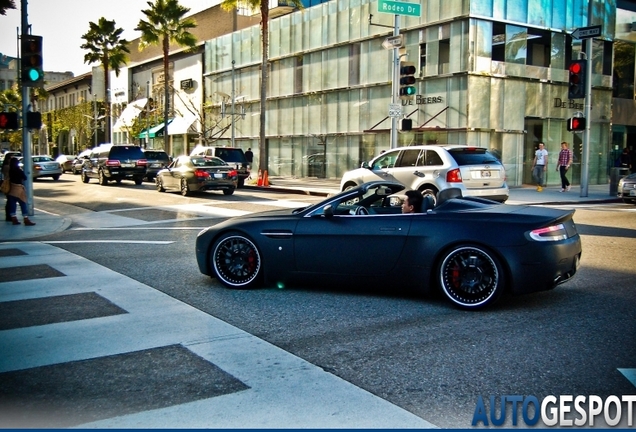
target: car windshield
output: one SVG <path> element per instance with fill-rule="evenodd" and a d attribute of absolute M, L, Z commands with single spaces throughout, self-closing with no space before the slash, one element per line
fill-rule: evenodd
<path fill-rule="evenodd" d="M 167 153 L 163 151 L 144 151 L 144 152 L 146 159 L 152 160 L 156 160 L 169 161 L 169 157 Z"/>
<path fill-rule="evenodd" d="M 140 147 L 132 146 L 112 146 L 109 157 L 111 159 L 146 159 Z"/>
<path fill-rule="evenodd" d="M 193 165 L 199 167 L 222 166 L 227 166 L 227 163 L 221 159 L 216 157 L 192 157 L 191 161 Z"/>
<path fill-rule="evenodd" d="M 217 148 L 215 151 L 215 156 L 222 159 L 226 162 L 230 162 L 247 163 L 245 156 L 241 149 L 232 148 L 228 149 L 224 148 Z"/>
<path fill-rule="evenodd" d="M 492 164 L 499 163 L 498 158 L 487 150 L 483 148 L 458 148 L 456 149 L 450 149 L 449 152 L 455 160 L 459 166 L 470 165 Z"/>

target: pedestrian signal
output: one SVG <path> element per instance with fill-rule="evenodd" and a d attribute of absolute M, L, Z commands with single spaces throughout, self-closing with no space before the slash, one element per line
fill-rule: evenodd
<path fill-rule="evenodd" d="M 577 131 L 582 131 L 586 129 L 586 119 L 583 117 L 576 117 L 568 119 L 567 126 L 567 130 L 570 131 L 576 132 Z"/>
<path fill-rule="evenodd" d="M 0 129 L 9 130 L 15 130 L 19 129 L 18 114 L 17 112 L 0 112 Z"/>

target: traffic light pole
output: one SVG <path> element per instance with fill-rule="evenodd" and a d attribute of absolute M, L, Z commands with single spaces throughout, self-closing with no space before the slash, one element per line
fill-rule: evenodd
<path fill-rule="evenodd" d="M 399 79 L 400 74 L 399 70 L 400 66 L 400 60 L 399 47 L 395 47 L 393 50 L 393 65 L 392 88 L 392 95 L 391 100 L 392 104 L 396 104 L 398 101 Z M 392 149 L 397 148 L 397 127 L 398 117 L 391 117 L 390 147 Z M 399 36 L 399 15 L 395 14 L 394 17 L 394 27 L 393 36 Z"/>
<path fill-rule="evenodd" d="M 27 125 L 27 117 L 29 102 L 29 88 L 22 83 L 22 138 L 23 170 L 27 178 L 25 186 L 27 199 L 27 208 L 29 216 L 34 216 L 34 211 L 33 196 L 32 161 L 30 135 Z M 21 0 L 21 33 L 22 37 L 28 36 L 28 32 L 29 28 L 27 16 L 27 0 Z"/>
<path fill-rule="evenodd" d="M 590 139 L 591 135 L 590 131 L 591 125 L 592 83 L 592 48 L 593 50 L 592 38 L 588 38 L 586 41 L 586 51 L 588 60 L 586 66 L 586 84 L 585 97 L 584 116 L 586 120 L 586 125 L 583 137 L 583 142 L 581 170 L 581 174 L 580 197 L 588 197 L 588 191 L 589 164 L 590 148 Z"/>

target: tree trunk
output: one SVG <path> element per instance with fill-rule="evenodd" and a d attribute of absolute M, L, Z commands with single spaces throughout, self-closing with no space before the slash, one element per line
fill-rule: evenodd
<path fill-rule="evenodd" d="M 109 94 L 109 60 L 107 54 L 104 58 L 103 66 L 104 72 L 104 87 L 105 95 L 104 93 L 105 103 L 104 102 L 105 109 L 105 115 L 104 119 L 105 123 L 104 130 L 105 133 L 104 138 L 107 143 L 112 143 L 110 127 L 111 123 L 111 110 Z M 97 122 L 97 119 L 94 119 L 96 126 Z M 97 134 L 97 127 L 94 132 Z"/>
<path fill-rule="evenodd" d="M 261 76 L 261 95 L 260 118 L 259 151 L 259 169 L 263 172 L 268 169 L 268 147 L 266 139 L 266 108 L 268 69 L 268 28 L 269 2 L 265 1 L 261 1 L 261 14 L 262 20 L 261 24 L 262 34 L 262 53 Z"/>
<path fill-rule="evenodd" d="M 167 153 L 172 154 L 172 150 L 169 144 L 168 126 L 169 114 L 169 98 L 170 94 L 169 83 L 169 39 L 167 35 L 163 39 L 163 63 L 164 69 L 164 148 Z"/>

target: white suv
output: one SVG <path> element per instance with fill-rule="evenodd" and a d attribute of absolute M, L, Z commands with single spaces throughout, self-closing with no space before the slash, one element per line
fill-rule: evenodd
<path fill-rule="evenodd" d="M 381 180 L 389 180 L 396 181 L 411 189 L 421 191 L 423 195 L 430 195 L 435 198 L 440 190 L 451 187 L 460 188 L 463 196 L 481 197 L 505 203 L 509 196 L 509 189 L 507 185 L 505 169 L 497 157 L 484 148 L 456 145 L 424 145 L 398 148 L 387 151 L 368 162 L 363 162 L 360 168 L 345 173 L 341 181 L 340 189 L 345 190 L 370 181 Z"/>

